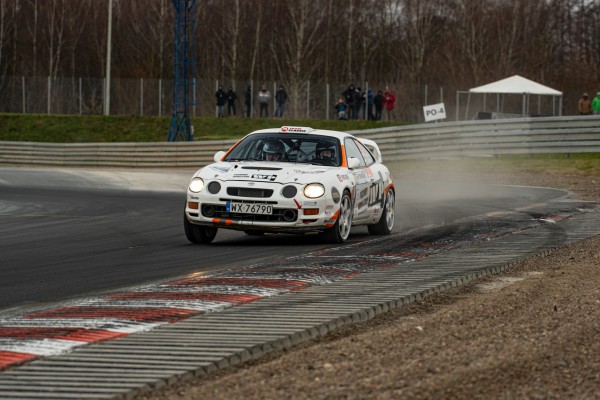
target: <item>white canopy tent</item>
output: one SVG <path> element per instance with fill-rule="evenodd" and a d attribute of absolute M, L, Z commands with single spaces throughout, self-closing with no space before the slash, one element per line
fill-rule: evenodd
<path fill-rule="evenodd" d="M 543 85 L 515 74 L 514 76 L 484 85 L 472 88 L 467 92 L 457 92 L 457 98 L 456 119 L 459 120 L 459 93 L 468 93 L 468 98 L 466 115 L 468 115 L 469 106 L 471 94 L 483 94 L 483 108 L 486 109 L 486 94 L 495 94 L 498 98 L 497 102 L 498 112 L 500 112 L 500 103 L 499 96 L 505 94 L 520 94 L 522 97 L 522 117 L 529 115 L 530 95 L 547 96 L 552 96 L 552 114 L 556 115 L 557 108 L 555 103 L 555 99 L 559 100 L 558 111 L 558 115 L 561 115 L 562 103 L 562 92 Z M 540 103 L 538 100 L 538 108 Z"/>

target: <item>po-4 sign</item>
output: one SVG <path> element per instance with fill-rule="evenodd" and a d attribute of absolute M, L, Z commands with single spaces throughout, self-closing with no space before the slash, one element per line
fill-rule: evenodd
<path fill-rule="evenodd" d="M 444 119 L 446 118 L 445 106 L 444 103 L 439 103 L 431 105 L 425 106 L 424 105 L 423 110 L 426 123 L 427 122 L 435 120 Z"/>

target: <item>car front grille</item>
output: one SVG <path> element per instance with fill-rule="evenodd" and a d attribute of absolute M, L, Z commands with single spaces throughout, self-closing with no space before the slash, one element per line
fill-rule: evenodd
<path fill-rule="evenodd" d="M 230 187 L 226 189 L 229 196 L 239 197 L 258 198 L 270 198 L 273 194 L 273 190 L 271 189 L 249 188 L 234 187 Z"/>

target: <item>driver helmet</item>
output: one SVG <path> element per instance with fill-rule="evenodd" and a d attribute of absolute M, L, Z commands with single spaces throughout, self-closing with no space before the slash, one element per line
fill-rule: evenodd
<path fill-rule="evenodd" d="M 273 161 L 277 161 L 281 159 L 284 152 L 284 147 L 282 143 L 278 141 L 268 141 L 263 146 L 263 155 L 265 160 Z"/>
<path fill-rule="evenodd" d="M 323 143 L 318 143 L 316 149 L 316 154 L 318 158 L 334 158 L 335 156 L 335 146 L 329 144 Z M 327 150 L 330 151 L 330 155 L 323 155 L 322 152 Z"/>

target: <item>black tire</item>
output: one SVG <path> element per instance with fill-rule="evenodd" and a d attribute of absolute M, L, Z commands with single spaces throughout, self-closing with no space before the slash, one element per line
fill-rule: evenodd
<path fill-rule="evenodd" d="M 375 235 L 387 235 L 392 232 L 395 220 L 395 213 L 394 209 L 395 205 L 395 195 L 394 190 L 390 189 L 387 194 L 384 204 L 383 212 L 379 220 L 376 224 L 370 225 L 368 226 L 368 230 L 370 234 Z"/>
<path fill-rule="evenodd" d="M 349 193 L 345 190 L 340 201 L 340 208 L 339 215 L 333 227 L 326 230 L 320 234 L 321 240 L 330 243 L 342 244 L 349 236 L 352 224 L 353 212 L 352 202 Z"/>
<path fill-rule="evenodd" d="M 212 242 L 217 234 L 218 228 L 202 226 L 193 224 L 190 223 L 184 212 L 184 228 L 185 234 L 188 240 L 192 243 L 196 244 L 205 243 L 207 244 Z"/>

